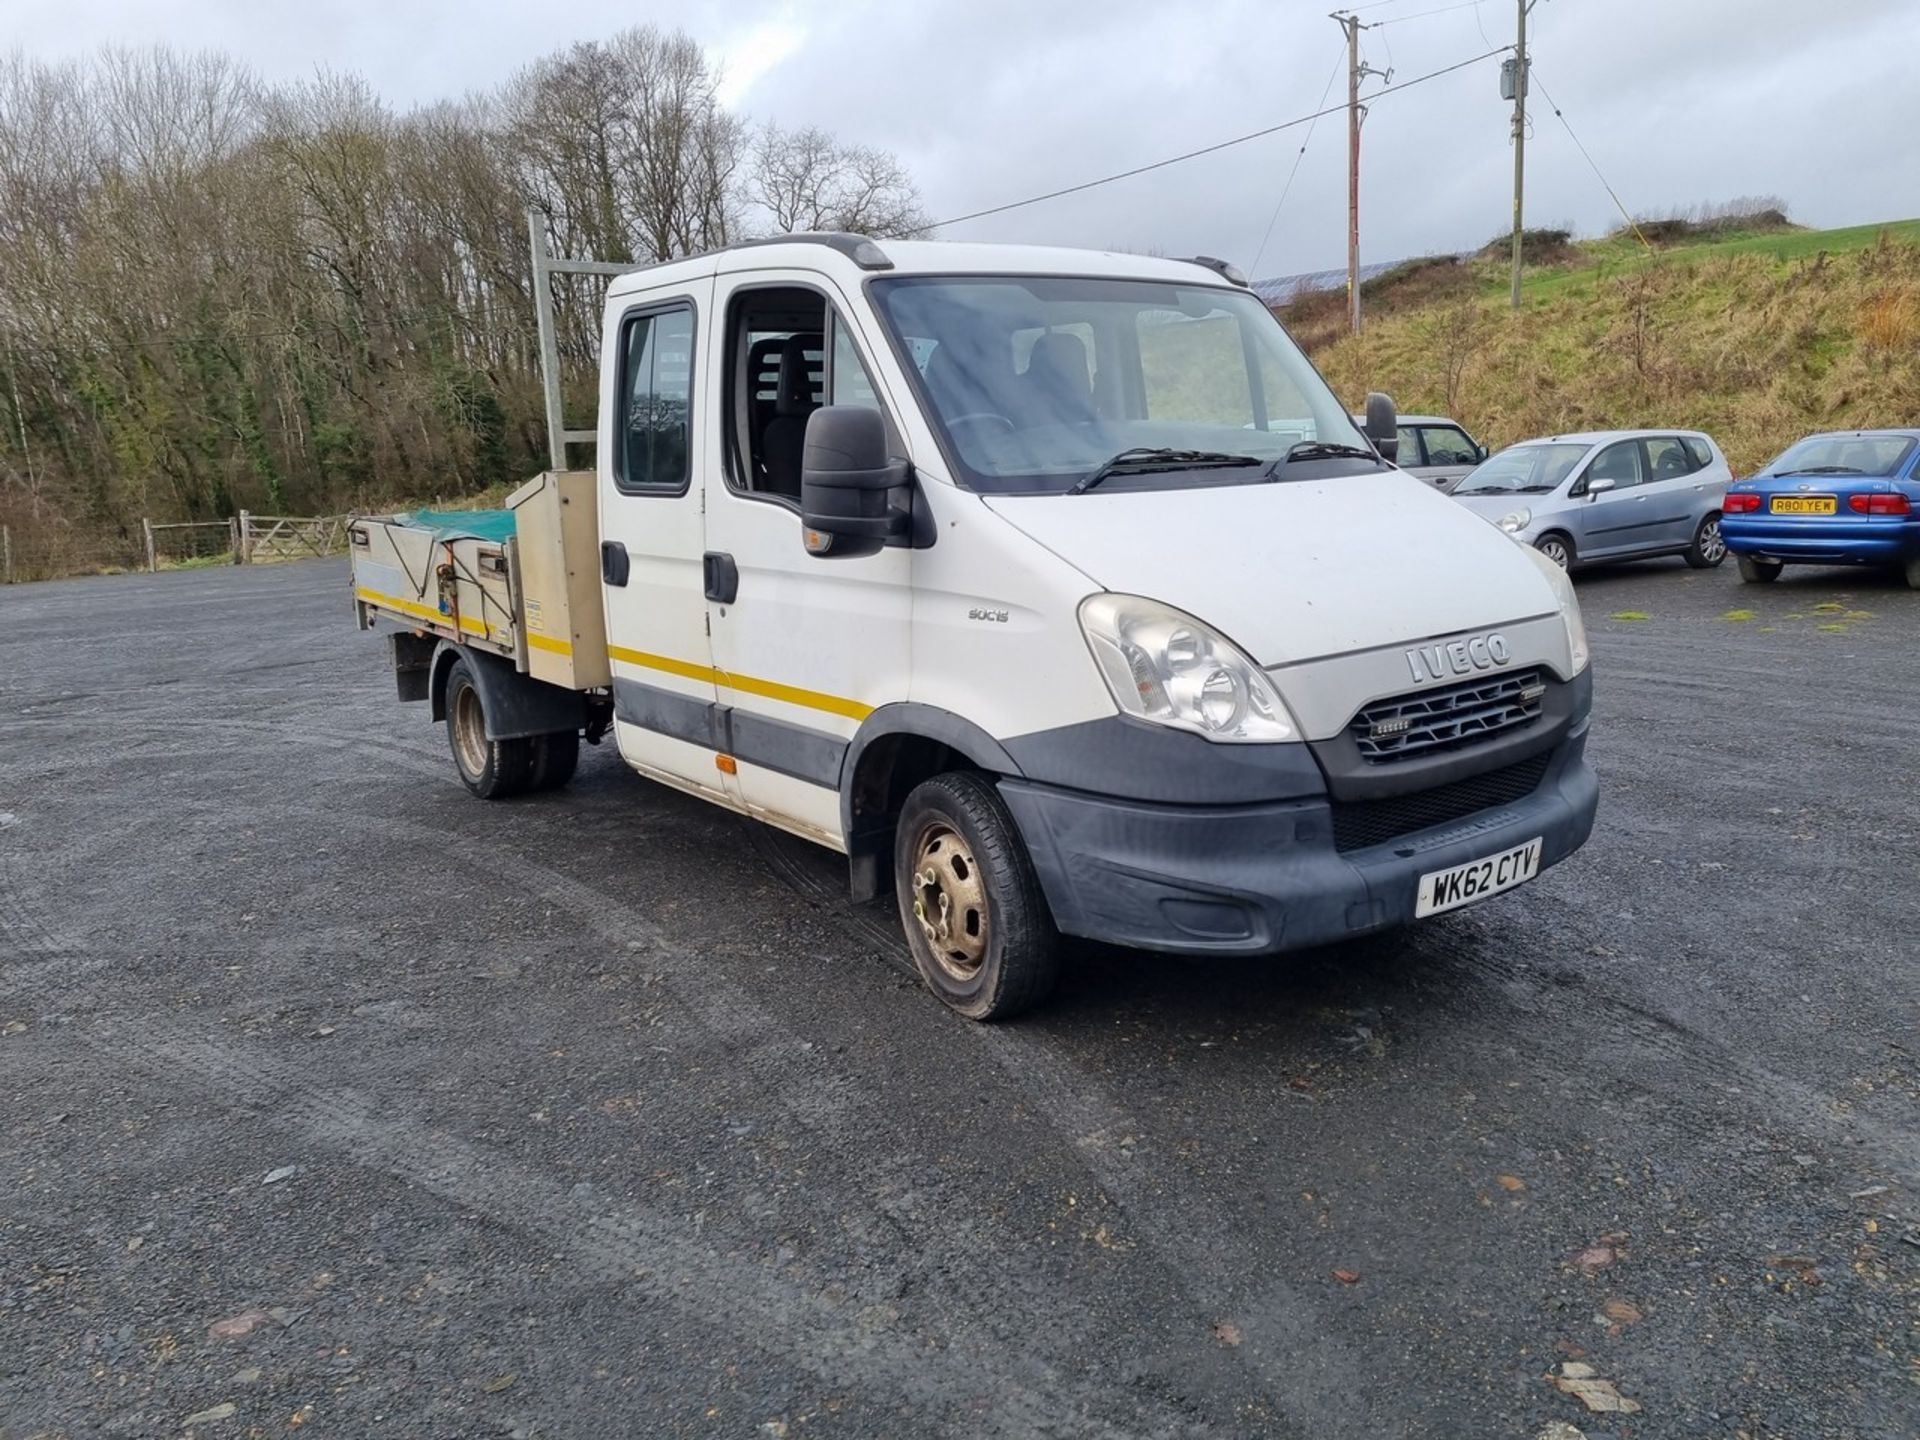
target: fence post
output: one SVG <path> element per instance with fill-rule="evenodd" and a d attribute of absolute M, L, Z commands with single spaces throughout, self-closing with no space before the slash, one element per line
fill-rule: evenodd
<path fill-rule="evenodd" d="M 228 524 L 229 534 L 229 548 L 233 559 L 232 563 L 237 565 L 241 563 L 240 546 L 240 524 L 238 515 L 229 516 Z"/>
<path fill-rule="evenodd" d="M 241 509 L 238 513 L 237 520 L 239 540 L 236 549 L 236 563 L 243 565 L 251 563 L 251 514 L 247 509 Z"/>
<path fill-rule="evenodd" d="M 13 570 L 10 527 L 0 523 L 0 584 L 13 584 Z"/>
<path fill-rule="evenodd" d="M 157 573 L 157 555 L 153 525 L 150 519 L 143 518 L 144 545 L 146 562 L 149 573 Z"/>

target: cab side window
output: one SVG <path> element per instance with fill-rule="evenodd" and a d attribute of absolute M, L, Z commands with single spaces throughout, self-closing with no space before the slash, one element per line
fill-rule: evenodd
<path fill-rule="evenodd" d="M 822 293 L 799 285 L 769 285 L 739 290 L 729 304 L 727 313 L 728 465 L 731 487 L 749 495 L 798 503 L 808 420 L 825 403 L 886 410 L 852 337 Z"/>
<path fill-rule="evenodd" d="M 1629 440 L 1610 445 L 1597 455 L 1579 486 L 1581 493 L 1586 493 L 1594 480 L 1611 479 L 1618 490 L 1628 489 L 1641 483 L 1643 478 L 1640 442 Z"/>
<path fill-rule="evenodd" d="M 616 431 L 615 479 L 622 490 L 639 493 L 684 493 L 690 478 L 690 423 L 695 325 L 692 307 L 683 305 L 629 317 L 623 323 L 620 384 L 621 410 Z"/>

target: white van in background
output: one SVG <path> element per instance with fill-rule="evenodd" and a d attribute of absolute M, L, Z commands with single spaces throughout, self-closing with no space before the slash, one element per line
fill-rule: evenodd
<path fill-rule="evenodd" d="M 1368 934 L 1503 892 L 1571 854 L 1590 833 L 1598 786 L 1583 758 L 1590 699 L 1587 638 L 1566 576 L 1480 518 L 1385 463 L 1274 318 L 1229 266 L 1132 255 L 811 235 L 756 242 L 620 276 L 606 301 L 599 418 L 595 557 L 558 476 L 531 484 L 519 535 L 466 559 L 446 536 L 436 593 L 374 563 L 379 529 L 363 522 L 354 553 L 362 623 L 395 622 L 403 695 L 432 701 L 469 787 L 496 796 L 566 778 L 579 731 L 612 732 L 623 758 L 642 773 L 846 853 L 856 896 L 893 892 L 919 973 L 947 1005 L 979 1020 L 1010 1016 L 1047 993 L 1061 933 L 1177 953 L 1271 953 Z M 529 579 L 557 568 L 600 588 L 575 604 Z M 1374 396 L 1367 430 L 1393 435 L 1392 402 Z"/>

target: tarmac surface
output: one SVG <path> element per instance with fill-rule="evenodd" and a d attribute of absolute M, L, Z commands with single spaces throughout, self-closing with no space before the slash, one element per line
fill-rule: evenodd
<path fill-rule="evenodd" d="M 1771 588 L 1662 561 L 1579 579 L 1595 650 L 1600 821 L 1588 849 L 1524 889 L 1389 939 L 1270 961 L 1200 962 L 1080 947 L 1048 1008 L 1008 1028 L 959 1021 L 906 974 L 890 908 L 848 905 L 837 858 L 635 777 L 603 746 L 566 791 L 492 806 L 468 798 L 425 708 L 395 703 L 381 640 L 352 630 L 342 562 L 91 579 L 0 592 L 0 1437 L 57 1436 L 1036 1436 L 1909 1437 L 1920 1432 L 1919 728 L 1920 596 L 1872 574 L 1796 570 Z"/>

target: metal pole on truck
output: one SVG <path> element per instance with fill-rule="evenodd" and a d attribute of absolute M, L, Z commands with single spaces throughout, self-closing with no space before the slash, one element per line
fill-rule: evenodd
<path fill-rule="evenodd" d="M 596 443 L 596 429 L 567 429 L 564 422 L 560 359 L 556 334 L 551 277 L 555 274 L 578 274 L 614 277 L 642 267 L 633 263 L 574 259 L 553 256 L 548 245 L 543 212 L 531 206 L 527 211 L 534 296 L 551 469 L 558 471 L 569 469 L 567 445 Z"/>

